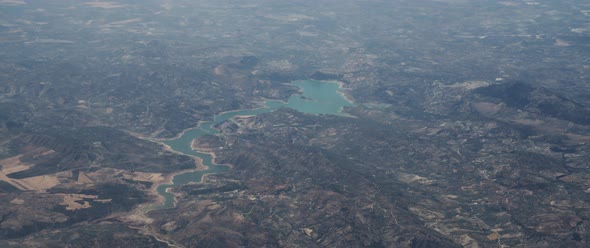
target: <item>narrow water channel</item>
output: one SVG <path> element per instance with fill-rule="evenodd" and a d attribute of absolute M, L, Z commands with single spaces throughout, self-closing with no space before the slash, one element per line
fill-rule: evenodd
<path fill-rule="evenodd" d="M 200 123 L 199 127 L 187 130 L 180 136 L 176 139 L 161 141 L 175 151 L 187 155 L 199 157 L 203 160 L 203 164 L 208 167 L 206 170 L 183 173 L 175 176 L 172 181 L 172 184 L 165 184 L 157 186 L 157 192 L 161 195 L 165 197 L 165 201 L 162 205 L 156 206 L 152 206 L 149 210 L 170 208 L 174 207 L 175 202 L 173 194 L 166 192 L 169 188 L 182 185 L 193 182 L 200 182 L 204 174 L 224 172 L 230 168 L 228 166 L 215 164 L 211 155 L 207 153 L 203 153 L 196 151 L 191 148 L 191 144 L 193 140 L 208 134 L 212 136 L 220 132 L 212 127 L 217 124 L 225 121 L 235 116 L 244 115 L 256 115 L 273 111 L 282 107 L 287 107 L 304 113 L 315 114 L 327 114 L 348 116 L 342 112 L 343 107 L 350 106 L 354 104 L 347 100 L 341 92 L 341 85 L 335 82 L 329 82 L 310 80 L 294 81 L 292 84 L 299 87 L 302 93 L 293 95 L 289 98 L 287 103 L 279 101 L 267 101 L 263 108 L 248 110 L 239 110 L 222 113 L 216 116 L 213 121 Z"/>

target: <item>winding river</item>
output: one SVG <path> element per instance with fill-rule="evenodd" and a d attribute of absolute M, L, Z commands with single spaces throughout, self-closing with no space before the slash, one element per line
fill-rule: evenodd
<path fill-rule="evenodd" d="M 182 154 L 197 157 L 202 159 L 203 165 L 207 166 L 206 170 L 188 172 L 174 176 L 172 180 L 172 184 L 162 184 L 157 187 L 157 192 L 165 198 L 164 204 L 150 207 L 150 210 L 170 208 L 174 207 L 175 203 L 174 195 L 168 192 L 169 188 L 182 185 L 193 182 L 200 182 L 204 174 L 217 173 L 228 170 L 229 166 L 215 164 L 211 154 L 193 150 L 191 146 L 192 141 L 204 135 L 214 135 L 219 133 L 218 129 L 212 128 L 217 124 L 223 122 L 235 116 L 244 115 L 255 115 L 273 111 L 282 107 L 287 107 L 304 113 L 315 114 L 328 114 L 344 116 L 349 116 L 342 112 L 343 107 L 348 106 L 353 106 L 353 103 L 346 99 L 341 91 L 341 85 L 336 82 L 329 82 L 310 80 L 294 81 L 292 84 L 301 88 L 300 94 L 296 94 L 291 96 L 286 103 L 279 101 L 266 101 L 264 107 L 257 109 L 229 111 L 215 116 L 213 121 L 203 122 L 198 127 L 187 130 L 178 137 L 171 140 L 160 140 L 160 142 L 168 146 L 173 150 Z"/>

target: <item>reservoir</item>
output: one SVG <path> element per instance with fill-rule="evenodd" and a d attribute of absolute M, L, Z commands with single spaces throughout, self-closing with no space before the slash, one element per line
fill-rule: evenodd
<path fill-rule="evenodd" d="M 162 184 L 157 187 L 157 192 L 166 198 L 163 205 L 153 206 L 148 210 L 170 208 L 174 207 L 174 195 L 168 192 L 167 189 L 176 186 L 182 185 L 193 182 L 200 182 L 204 174 L 224 172 L 230 168 L 228 166 L 215 164 L 211 155 L 207 153 L 203 153 L 196 151 L 191 148 L 192 141 L 204 135 L 214 135 L 220 132 L 212 127 L 217 124 L 225 121 L 235 116 L 244 115 L 255 115 L 273 111 L 282 107 L 290 108 L 304 113 L 313 114 L 327 114 L 343 116 L 350 116 L 342 112 L 343 107 L 354 105 L 340 92 L 341 88 L 341 84 L 334 82 L 328 82 L 312 80 L 294 81 L 292 84 L 300 88 L 300 94 L 295 94 L 290 97 L 286 103 L 281 101 L 266 101 L 264 107 L 257 109 L 231 111 L 222 113 L 214 117 L 214 121 L 202 122 L 198 127 L 187 130 L 175 139 L 159 141 L 169 146 L 173 150 L 180 153 L 202 159 L 204 165 L 208 167 L 206 170 L 189 172 L 177 175 L 173 177 L 172 184 Z"/>

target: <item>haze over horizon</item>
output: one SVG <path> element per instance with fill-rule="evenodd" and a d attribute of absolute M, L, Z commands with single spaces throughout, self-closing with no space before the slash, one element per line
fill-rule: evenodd
<path fill-rule="evenodd" d="M 84 1 L 0 0 L 0 247 L 472 247 L 590 247 L 590 53 L 590 4 L 581 0 L 370 0 L 304 0 L 288 1 L 266 0 L 146 0 Z"/>

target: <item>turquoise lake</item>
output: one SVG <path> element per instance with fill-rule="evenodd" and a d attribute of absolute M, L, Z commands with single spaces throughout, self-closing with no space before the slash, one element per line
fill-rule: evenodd
<path fill-rule="evenodd" d="M 346 99 L 340 91 L 340 84 L 333 82 L 327 82 L 311 80 L 294 81 L 292 84 L 300 88 L 302 93 L 293 95 L 288 99 L 287 103 L 279 101 L 267 101 L 264 107 L 258 109 L 244 110 L 240 110 L 225 112 L 215 116 L 213 121 L 200 123 L 199 127 L 187 130 L 180 136 L 176 139 L 161 141 L 175 151 L 187 155 L 199 157 L 203 160 L 203 164 L 209 168 L 202 171 L 189 172 L 177 175 L 173 179 L 173 184 L 164 184 L 157 187 L 158 193 L 166 198 L 163 205 L 150 207 L 150 209 L 162 209 L 174 207 L 174 195 L 166 191 L 169 188 L 182 185 L 193 182 L 200 182 L 204 174 L 217 173 L 229 170 L 229 166 L 221 165 L 215 164 L 211 155 L 206 153 L 201 153 L 192 149 L 191 144 L 193 140 L 208 134 L 212 136 L 220 132 L 212 127 L 217 124 L 239 115 L 255 115 L 273 111 L 282 107 L 287 107 L 304 113 L 315 114 L 327 114 L 345 116 L 349 116 L 342 112 L 343 107 L 355 105 Z"/>

